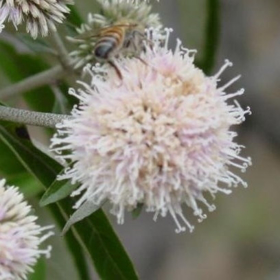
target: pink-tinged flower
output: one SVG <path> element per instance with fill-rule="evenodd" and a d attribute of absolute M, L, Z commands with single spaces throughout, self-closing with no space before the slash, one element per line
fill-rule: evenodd
<path fill-rule="evenodd" d="M 3 178 L 0 182 L 0 280 L 16 280 L 27 279 L 28 274 L 34 270 L 32 268 L 42 254 L 49 258 L 51 249 L 50 245 L 46 250 L 39 249 L 40 244 L 53 233 L 49 231 L 44 235 L 42 237 L 42 232 L 51 228 L 53 226 L 42 227 L 36 224 L 37 217 L 29 214 L 32 208 L 24 201 L 24 197 L 19 191 L 17 187 L 11 186 L 5 186 L 5 181 Z"/>
<path fill-rule="evenodd" d="M 151 38 L 155 41 L 152 49 L 148 48 L 141 54 L 141 58 L 122 58 L 114 60 L 123 77 L 122 81 L 109 65 L 89 67 L 85 70 L 93 76 L 90 84 L 80 82 L 82 89 L 77 90 L 71 89 L 70 93 L 78 98 L 81 103 L 72 110 L 72 119 L 66 120 L 58 126 L 58 131 L 52 140 L 52 146 L 60 159 L 75 163 L 59 178 L 70 179 L 73 183 L 80 182 L 80 186 L 72 195 L 82 195 L 74 207 L 79 208 L 85 201 L 91 201 L 97 205 L 107 200 L 112 206 L 111 212 L 116 216 L 119 223 L 123 223 L 125 210 L 131 211 L 142 203 L 147 211 L 154 212 L 156 220 L 158 215 L 165 216 L 169 213 L 176 223 L 176 232 L 184 231 L 186 225 L 191 231 L 193 227 L 183 213 L 181 205 L 185 204 L 192 208 L 199 221 L 207 217 L 200 206 L 205 205 L 211 212 L 216 207 L 208 202 L 203 195 L 208 192 L 214 197 L 218 191 L 227 194 L 231 193 L 231 188 L 240 184 L 246 186 L 245 182 L 231 170 L 231 166 L 244 171 L 251 162 L 250 158 L 245 158 L 239 155 L 242 146 L 234 142 L 237 133 L 230 130 L 233 125 L 237 125 L 244 121 L 244 116 L 250 109 L 243 110 L 236 100 L 230 101 L 243 93 L 243 89 L 234 93 L 226 93 L 225 89 L 231 85 L 238 77 L 222 86 L 218 85 L 221 73 L 231 63 L 227 61 L 217 75 L 208 77 L 194 65 L 194 51 L 183 48 L 179 40 L 175 52 L 167 48 L 168 30 L 165 38 L 156 38 L 156 31 Z"/>
<path fill-rule="evenodd" d="M 61 23 L 65 18 L 65 14 L 69 13 L 70 9 L 66 6 L 69 4 L 73 4 L 73 0 L 0 0 L 0 24 L 4 23 L 7 20 L 12 22 L 16 29 L 18 25 L 25 21 L 26 23 L 26 31 L 35 39 L 40 34 L 43 36 L 48 36 L 49 29 L 56 30 L 55 23 Z"/>

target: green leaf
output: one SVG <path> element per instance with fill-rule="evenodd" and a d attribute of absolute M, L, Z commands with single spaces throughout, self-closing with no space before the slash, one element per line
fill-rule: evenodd
<path fill-rule="evenodd" d="M 0 149 L 1 153 L 0 160 L 1 173 L 1 177 L 3 177 L 7 180 L 7 184 L 19 186 L 21 191 L 26 198 L 34 196 L 44 189 L 42 186 L 33 176 L 28 173 L 22 164 L 18 161 L 16 157 L 6 146 L 4 142 L 0 140 Z"/>
<path fill-rule="evenodd" d="M 26 78 L 39 73 L 48 69 L 50 67 L 44 61 L 37 56 L 22 53 L 18 53 L 14 47 L 6 43 L 0 41 L 0 60 L 1 62 L 0 67 L 13 84 Z M 78 102 L 73 96 L 68 95 L 68 86 L 65 82 L 58 85 L 53 85 L 52 89 L 47 86 L 42 87 L 24 93 L 23 96 L 28 105 L 33 109 L 37 111 L 61 113 L 65 114 L 70 112 L 73 105 Z"/>
<path fill-rule="evenodd" d="M 6 144 L 6 149 L 9 148 L 11 152 L 15 155 L 18 161 L 36 178 L 45 186 L 49 186 L 54 179 L 56 175 L 62 168 L 62 166 L 39 150 L 32 145 L 27 130 L 23 127 L 18 127 L 6 122 L 0 122 L 0 140 Z M 87 268 L 87 265 L 83 251 L 72 232 L 66 236 L 66 242 L 75 262 L 82 280 L 88 280 L 90 279 Z M 57 205 L 49 207 L 61 229 L 63 227 L 66 221 L 65 217 L 65 213 L 60 210 Z M 0 168 L 2 168 L 1 164 Z"/>
<path fill-rule="evenodd" d="M 70 13 L 68 17 L 67 16 L 67 21 L 71 23 L 72 25 L 79 26 L 83 23 L 83 20 L 75 6 L 70 6 Z"/>
<path fill-rule="evenodd" d="M 1 174 L 3 174 L 7 179 L 11 177 L 15 174 L 21 173 L 25 171 L 24 167 L 17 161 L 15 156 L 14 155 L 10 150 L 6 149 L 6 144 L 1 141 L 0 140 L 0 145 L 1 155 L 0 160 L 1 170 Z"/>
<path fill-rule="evenodd" d="M 116 236 L 108 220 L 103 211 L 100 209 L 92 215 L 90 219 L 86 219 L 79 223 L 75 224 L 74 228 L 79 232 L 80 236 L 84 241 L 87 248 L 94 248 L 94 249 L 91 255 L 98 273 L 101 279 L 108 280 L 118 279 L 119 280 L 134 280 L 139 279 L 135 271 L 126 254 L 124 254 L 124 250 L 122 244 Z M 87 228 L 85 231 L 85 225 Z M 89 237 L 89 232 L 91 234 Z"/>
<path fill-rule="evenodd" d="M 35 266 L 34 267 L 34 272 L 29 274 L 28 276 L 28 280 L 42 280 L 46 279 L 46 269 L 45 260 L 42 258 L 40 258 L 37 262 Z"/>
<path fill-rule="evenodd" d="M 70 195 L 72 191 L 78 187 L 78 184 L 73 184 L 73 186 L 69 180 L 55 180 L 46 191 L 42 197 L 40 201 L 40 206 L 42 207 L 47 205 L 53 203 L 57 202 Z M 64 171 L 60 172 L 63 173 Z"/>
<path fill-rule="evenodd" d="M 13 84 L 14 83 L 24 79 L 25 78 L 33 75 L 48 69 L 48 65 L 41 60 L 39 58 L 29 54 L 18 53 L 15 48 L 7 43 L 0 41 L 0 67 Z M 52 92 L 49 87 L 45 86 L 36 90 L 32 90 L 23 94 L 25 100 L 30 107 L 35 110 L 43 112 L 50 112 L 53 106 L 54 102 L 54 96 Z"/>
<path fill-rule="evenodd" d="M 220 7 L 219 0 L 207 0 L 206 6 L 207 8 L 207 19 L 205 29 L 205 36 L 203 50 L 203 54 L 201 58 L 197 63 L 200 68 L 203 69 L 206 74 L 210 74 L 214 66 L 217 52 L 218 48 L 220 28 Z"/>
<path fill-rule="evenodd" d="M 136 208 L 132 211 L 132 217 L 135 219 L 139 216 L 143 209 L 144 204 L 143 203 L 139 203 L 141 204 L 138 204 Z"/>
<path fill-rule="evenodd" d="M 10 81 L 14 83 L 41 72 L 46 70 L 50 67 L 39 58 L 29 54 L 23 54 L 16 51 L 14 47 L 6 43 L 0 41 L 0 66 Z M 42 87 L 24 93 L 23 96 L 25 100 L 30 107 L 32 109 L 43 112 L 50 112 L 61 113 L 65 114 L 70 112 L 73 105 L 78 102 L 74 97 L 69 95 L 68 92 L 69 86 L 65 83 L 60 83 L 59 85 L 55 85 L 51 88 L 47 86 Z"/>
<path fill-rule="evenodd" d="M 78 236 L 82 246 L 88 252 L 94 263 L 97 271 L 101 279 L 109 280 L 113 279 L 128 280 L 134 280 L 138 279 L 137 275 L 131 262 L 120 241 L 116 235 L 107 218 L 101 209 L 82 221 L 74 225 L 73 229 Z M 23 164 L 23 165 L 47 187 L 51 185 L 62 168 L 56 161 L 50 158 L 32 145 L 28 137 L 23 138 L 19 138 L 4 121 L 0 128 L 0 137 Z M 71 215 L 73 211 L 72 208 L 73 202 L 70 198 L 62 200 L 58 211 L 53 204 L 49 206 L 57 218 L 59 217 L 59 224 L 65 223 L 65 217 Z M 74 256 L 77 264 L 83 256 L 77 245 L 73 234 L 70 230 L 66 236 L 68 240 L 68 245 L 72 252 L 78 251 Z"/>
<path fill-rule="evenodd" d="M 64 235 L 69 229 L 72 225 L 80 221 L 89 216 L 99 209 L 103 203 L 102 201 L 98 206 L 90 201 L 86 201 L 72 214 L 64 227 L 61 234 Z"/>
<path fill-rule="evenodd" d="M 51 182 L 49 176 L 50 173 L 56 174 L 57 170 L 61 170 L 62 168 L 57 162 L 53 160 L 45 154 L 41 152 L 36 152 L 38 149 L 33 146 L 30 140 L 29 135 L 27 131 L 23 126 L 19 127 L 13 126 L 3 121 L 0 126 L 0 139 L 13 151 L 17 158 L 30 173 L 38 179 L 39 179 L 44 186 L 48 186 Z"/>
<path fill-rule="evenodd" d="M 65 236 L 67 246 L 74 260 L 76 266 L 78 270 L 80 277 L 81 280 L 90 280 L 91 278 L 89 274 L 87 260 L 85 257 L 84 251 L 73 232 L 69 232 L 69 235 Z M 62 206 L 53 204 L 53 205 L 48 206 L 56 220 L 59 226 L 61 230 L 65 224 L 67 215 L 64 210 L 67 206 L 68 212 L 70 208 L 71 210 L 71 204 L 70 204 L 66 201 L 65 201 Z"/>
<path fill-rule="evenodd" d="M 25 170 L 21 173 L 14 174 L 13 176 L 5 177 L 7 179 L 7 183 L 10 185 L 14 185 L 19 187 L 25 198 L 29 198 L 34 197 L 43 191 L 44 189 L 41 183 L 24 169 Z M 5 150 L 9 150 L 7 149 L 5 148 Z M 2 152 L 1 150 L 1 154 L 2 156 Z"/>

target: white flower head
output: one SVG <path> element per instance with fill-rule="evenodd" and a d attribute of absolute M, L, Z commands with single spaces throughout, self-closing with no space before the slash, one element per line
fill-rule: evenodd
<path fill-rule="evenodd" d="M 147 1 L 124 0 L 125 1 L 115 0 L 96 0 L 100 3 L 104 20 L 104 24 L 108 24 L 117 22 L 121 19 L 125 19 L 133 21 L 145 27 L 157 27 L 162 26 L 159 19 L 159 15 L 156 13 L 151 13 L 152 6 L 145 3 Z"/>
<path fill-rule="evenodd" d="M 122 2 L 133 3 L 138 4 L 142 2 L 150 2 L 150 0 L 113 0 L 113 1 L 121 3 Z M 155 0 L 158 2 L 159 2 L 159 0 Z M 101 0 L 96 0 L 99 1 Z"/>
<path fill-rule="evenodd" d="M 133 1 L 126 0 L 122 1 L 116 0 L 97 0 L 101 6 L 102 14 L 88 14 L 87 22 L 83 24 L 78 28 L 76 30 L 79 36 L 73 37 L 68 36 L 67 39 L 77 45 L 77 49 L 73 51 L 70 55 L 72 57 L 75 68 L 79 68 L 84 66 L 90 62 L 95 62 L 94 47 L 97 41 L 102 35 L 100 35 L 105 28 L 120 25 L 137 25 L 136 29 L 144 29 L 149 27 L 158 28 L 162 26 L 160 22 L 159 15 L 156 13 L 151 13 L 151 6 L 144 2 L 136 3 Z M 109 44 L 114 38 L 115 34 L 112 34 L 113 39 L 109 40 Z M 120 47 L 119 45 L 116 45 L 116 49 Z"/>
<path fill-rule="evenodd" d="M 70 93 L 79 99 L 80 104 L 73 109 L 71 118 L 58 125 L 58 131 L 52 140 L 52 146 L 60 159 L 74 162 L 73 166 L 67 169 L 60 179 L 70 179 L 72 183 L 79 182 L 81 186 L 72 195 L 82 194 L 74 208 L 79 208 L 86 200 L 98 204 L 106 200 L 112 205 L 112 213 L 116 216 L 119 223 L 123 223 L 125 210 L 131 211 L 142 203 L 147 211 L 154 212 L 155 216 L 171 214 L 176 224 L 176 232 L 184 231 L 187 227 L 194 229 L 182 212 L 183 203 L 192 208 L 199 221 L 207 217 L 200 206 L 205 205 L 211 211 L 216 208 L 205 200 L 204 194 L 208 192 L 213 196 L 218 192 L 229 194 L 232 186 L 247 184 L 228 167 L 234 167 L 245 171 L 252 161 L 239 155 L 242 146 L 234 142 L 236 133 L 230 130 L 233 125 L 237 125 L 244 121 L 244 115 L 250 112 L 249 108 L 243 111 L 237 101 L 227 102 L 231 99 L 243 94 L 243 89 L 234 93 L 226 93 L 225 89 L 231 85 L 238 77 L 223 86 L 218 86 L 219 77 L 225 68 L 231 64 L 228 60 L 216 76 L 208 77 L 194 65 L 194 51 L 183 48 L 179 40 L 175 51 L 169 50 L 167 46 L 169 30 L 166 30 L 165 46 L 162 43 L 164 39 L 159 38 L 152 48 L 142 53 L 141 59 L 125 58 L 115 60 L 123 76 L 121 82 L 112 67 L 98 65 L 85 69 L 92 77 L 91 85 L 81 82 L 82 88 L 77 91 L 71 88 Z M 156 42 L 156 37 L 154 32 L 153 38 Z M 65 155 L 65 150 L 71 151 Z"/>
<path fill-rule="evenodd" d="M 5 186 L 5 181 L 3 178 L 0 182 L 0 280 L 16 280 L 27 279 L 28 274 L 33 271 L 32 267 L 34 266 L 40 256 L 44 255 L 49 258 L 51 249 L 50 245 L 46 250 L 39 249 L 40 244 L 53 233 L 49 230 L 45 235 L 41 236 L 42 232 L 51 228 L 53 226 L 41 227 L 36 223 L 37 217 L 33 215 L 30 215 L 31 207 L 24 201 L 24 197 L 19 191 L 17 187 L 11 186 Z"/>
<path fill-rule="evenodd" d="M 73 0 L 0 0 L 0 24 L 4 23 L 7 20 L 12 22 L 16 29 L 18 25 L 22 24 L 25 20 L 26 24 L 26 30 L 35 40 L 40 33 L 43 37 L 48 35 L 49 29 L 56 30 L 55 23 L 61 23 L 65 18 L 65 14 L 69 13 L 70 9 L 66 6 L 69 4 L 73 4 Z"/>

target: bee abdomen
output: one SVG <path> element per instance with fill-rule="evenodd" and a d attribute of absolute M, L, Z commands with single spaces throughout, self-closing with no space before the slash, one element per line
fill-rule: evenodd
<path fill-rule="evenodd" d="M 112 52 L 113 52 L 117 45 L 117 41 L 116 38 L 112 37 L 103 37 L 102 39 L 98 41 L 96 45 L 94 51 L 94 56 L 95 54 L 96 58 L 103 59 L 107 60 Z"/>

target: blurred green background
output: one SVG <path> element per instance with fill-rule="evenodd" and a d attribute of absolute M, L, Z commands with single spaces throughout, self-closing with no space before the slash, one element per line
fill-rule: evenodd
<path fill-rule="evenodd" d="M 219 194 L 216 200 L 217 210 L 209 214 L 207 219 L 200 225 L 194 220 L 190 211 L 186 209 L 187 215 L 196 227 L 193 233 L 178 234 L 174 232 L 175 227 L 171 218 L 159 218 L 155 224 L 150 214 L 143 213 L 135 221 L 127 214 L 125 225 L 119 226 L 112 222 L 134 263 L 139 273 L 140 279 L 149 280 L 186 280 L 233 280 L 237 279 L 272 280 L 280 280 L 280 226 L 278 220 L 280 213 L 280 98 L 279 94 L 280 88 L 280 0 L 258 0 L 236 1 L 220 0 L 221 26 L 218 52 L 213 73 L 221 66 L 226 57 L 235 64 L 222 77 L 224 82 L 241 73 L 242 77 L 229 91 L 234 91 L 242 87 L 246 89 L 245 95 L 239 99 L 243 107 L 250 106 L 253 113 L 238 130 L 239 136 L 237 141 L 247 146 L 242 155 L 252 157 L 253 164 L 242 177 L 248 182 L 249 187 L 245 189 L 240 186 L 229 196 Z M 174 28 L 172 39 L 174 44 L 177 36 L 182 39 L 186 47 L 198 49 L 198 59 L 202 57 L 205 44 L 206 4 L 207 0 L 165 0 L 157 1 L 151 0 L 155 12 L 159 12 L 164 25 Z M 71 258 L 66 253 L 63 239 L 57 234 L 57 238 L 52 238 L 53 246 L 53 257 L 47 261 L 46 269 L 49 280 L 78 280 Z M 95 12 L 98 8 L 94 0 L 76 2 L 79 11 L 85 18 L 89 11 Z M 33 205 L 48 224 L 52 219 L 36 205 L 35 199 Z M 11 105 L 24 105 L 21 99 L 10 100 Z M 8 85 L 9 81 L 2 75 L 1 88 Z M 42 89 L 42 94 L 34 104 L 43 103 L 44 93 Z M 92 271 L 93 279 L 98 279 Z"/>

